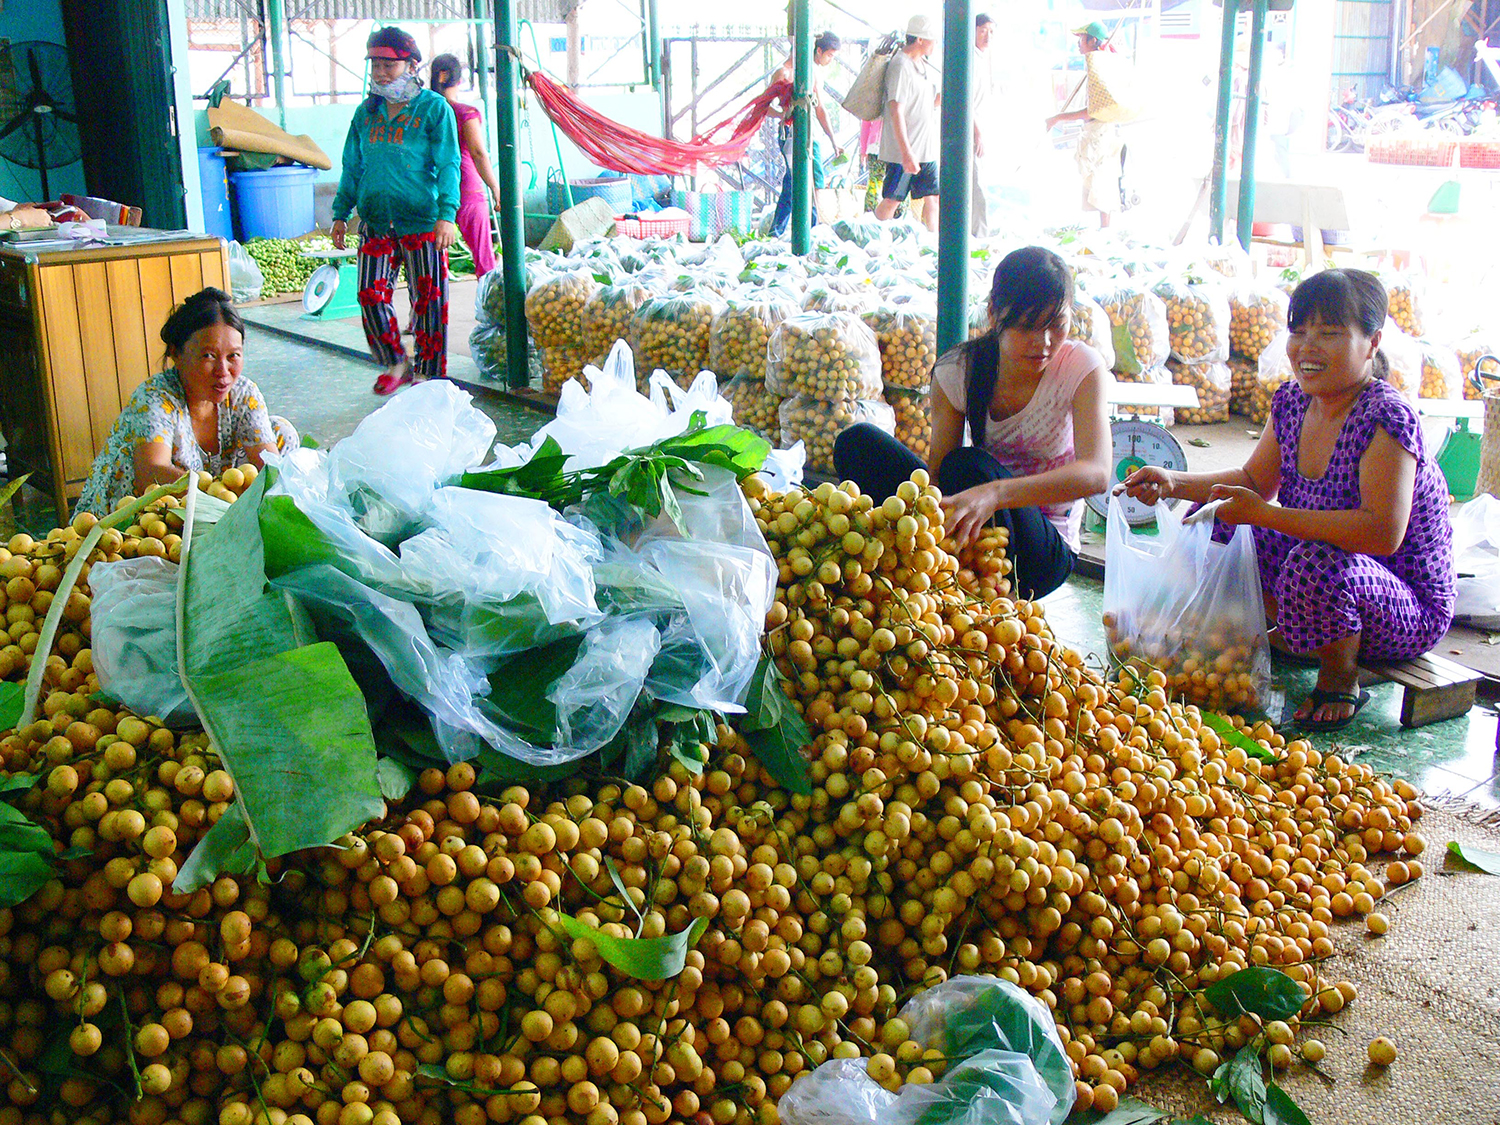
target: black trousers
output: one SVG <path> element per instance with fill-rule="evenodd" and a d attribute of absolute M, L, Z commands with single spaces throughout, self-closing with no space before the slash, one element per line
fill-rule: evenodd
<path fill-rule="evenodd" d="M 1036 507 L 999 509 L 990 523 L 1008 529 L 1013 587 L 1019 597 L 1030 599 L 1042 597 L 1059 587 L 1072 571 L 1075 556 L 1054 525 Z M 859 423 L 840 433 L 834 447 L 835 468 L 842 479 L 852 480 L 878 503 L 895 493 L 899 485 L 925 464 L 894 437 L 870 423 Z M 1014 476 L 992 454 L 978 447 L 962 446 L 951 451 L 939 467 L 936 482 L 945 495 L 953 495 L 975 486 Z"/>

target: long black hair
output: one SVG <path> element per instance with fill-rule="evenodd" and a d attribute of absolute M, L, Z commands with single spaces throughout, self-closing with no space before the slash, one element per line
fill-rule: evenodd
<path fill-rule="evenodd" d="M 1389 313 L 1389 297 L 1384 285 L 1373 273 L 1359 269 L 1335 268 L 1319 272 L 1298 285 L 1291 296 L 1288 315 L 1288 328 L 1295 333 L 1308 321 L 1355 329 L 1370 338 L 1383 330 Z M 1389 378 L 1389 362 L 1383 350 L 1377 349 L 1373 364 L 1374 374 L 1383 381 Z"/>
<path fill-rule="evenodd" d="M 462 65 L 456 54 L 444 53 L 433 58 L 429 71 L 429 83 L 432 90 L 438 94 L 460 83 L 462 76 Z"/>
<path fill-rule="evenodd" d="M 994 272 L 988 306 L 992 328 L 981 337 L 960 345 L 967 368 L 965 389 L 966 413 L 973 444 L 981 445 L 999 372 L 998 336 L 1008 328 L 1036 329 L 1044 327 L 1072 308 L 1074 279 L 1067 265 L 1054 251 L 1032 245 L 1005 255 Z"/>
<path fill-rule="evenodd" d="M 173 310 L 161 328 L 160 337 L 166 346 L 166 357 L 170 358 L 180 353 L 192 336 L 203 328 L 224 324 L 238 332 L 243 342 L 245 334 L 244 322 L 234 307 L 231 295 L 215 287 L 207 287 L 188 298 Z"/>

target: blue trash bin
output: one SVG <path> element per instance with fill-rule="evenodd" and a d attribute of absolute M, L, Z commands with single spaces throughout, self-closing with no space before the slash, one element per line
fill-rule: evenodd
<path fill-rule="evenodd" d="M 242 238 L 296 238 L 315 230 L 314 203 L 314 181 L 318 171 L 314 169 L 298 166 L 287 166 L 263 170 L 231 173 L 229 177 L 238 207 Z"/>
<path fill-rule="evenodd" d="M 228 241 L 234 238 L 229 202 L 227 176 L 225 162 L 222 152 L 218 147 L 200 147 L 198 151 L 200 179 L 203 200 L 204 228 L 207 233 Z"/>

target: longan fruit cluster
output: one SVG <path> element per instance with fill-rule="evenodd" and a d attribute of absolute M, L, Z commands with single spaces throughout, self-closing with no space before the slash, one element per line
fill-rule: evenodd
<path fill-rule="evenodd" d="M 525 303 L 526 318 L 536 345 L 541 348 L 569 346 L 578 347 L 583 335 L 583 311 L 598 285 L 590 273 L 581 270 L 561 273 L 537 280 L 528 290 Z"/>
<path fill-rule="evenodd" d="M 1500 355 L 1500 340 L 1476 333 L 1469 336 L 1458 344 L 1456 351 L 1460 366 L 1465 400 L 1477 401 L 1483 397 L 1481 389 L 1475 382 L 1475 374 L 1481 358 L 1487 355 Z M 1500 365 L 1490 362 L 1485 365 L 1485 373 L 1500 378 Z M 1500 381 L 1484 384 L 1490 389 L 1500 388 Z"/>
<path fill-rule="evenodd" d="M 834 473 L 834 445 L 839 434 L 856 423 L 870 422 L 889 433 L 894 433 L 894 414 L 890 406 L 878 399 L 846 399 L 830 400 L 803 395 L 783 399 L 779 409 L 781 448 L 790 448 L 799 440 L 803 442 L 806 452 L 806 465 L 810 470 L 821 473 Z"/>
<path fill-rule="evenodd" d="M 1230 310 L 1227 297 L 1220 289 L 1203 284 L 1167 282 L 1157 286 L 1156 295 L 1162 298 L 1166 312 L 1172 356 L 1185 363 L 1221 362 L 1228 358 L 1230 343 Z"/>
<path fill-rule="evenodd" d="M 1133 622 L 1128 629 L 1113 613 L 1105 613 L 1104 623 L 1112 660 L 1141 678 L 1156 670 L 1165 675 L 1168 694 L 1215 711 L 1258 706 L 1257 667 L 1268 664 L 1269 652 L 1263 635 L 1238 633 L 1224 624 L 1198 620 L 1157 621 L 1147 618 Z"/>
<path fill-rule="evenodd" d="M 1461 380 L 1459 360 L 1456 351 L 1430 341 L 1420 341 L 1422 350 L 1422 370 L 1419 397 L 1430 399 L 1455 399 L 1460 397 L 1459 387 Z"/>
<path fill-rule="evenodd" d="M 1426 332 L 1421 300 L 1416 290 L 1416 282 L 1408 275 L 1382 277 L 1388 296 L 1390 316 L 1407 335 L 1420 338 Z"/>
<path fill-rule="evenodd" d="M 803 395 L 830 401 L 878 399 L 882 389 L 879 346 L 874 333 L 859 317 L 849 313 L 807 314 L 784 321 L 774 329 L 769 347 L 766 379 L 768 389 L 785 396 Z"/>
<path fill-rule="evenodd" d="M 1173 358 L 1166 361 L 1175 384 L 1193 387 L 1199 396 L 1199 407 L 1174 407 L 1175 421 L 1182 424 L 1211 424 L 1227 421 L 1230 401 L 1230 369 L 1226 363 L 1212 362 L 1188 364 Z"/>
<path fill-rule="evenodd" d="M 585 348 L 571 346 L 543 347 L 541 353 L 543 375 L 542 388 L 544 393 L 555 396 L 560 394 L 564 383 L 571 379 L 583 380 L 583 366 L 595 361 Z"/>
<path fill-rule="evenodd" d="M 931 436 L 930 395 L 926 393 L 905 391 L 895 387 L 888 387 L 884 398 L 895 412 L 895 437 L 925 463 L 930 455 Z"/>
<path fill-rule="evenodd" d="M 885 387 L 924 391 L 930 387 L 932 370 L 937 357 L 935 316 L 903 305 L 879 310 L 866 316 L 866 323 L 875 331 L 880 351 L 881 374 Z"/>
<path fill-rule="evenodd" d="M 643 302 L 632 316 L 629 333 L 629 341 L 639 382 L 642 375 L 647 379 L 655 369 L 661 369 L 674 379 L 686 382 L 696 377 L 699 372 L 709 368 L 709 346 L 712 321 L 724 306 L 719 297 L 703 290 L 681 295 L 652 297 Z"/>
<path fill-rule="evenodd" d="M 710 368 L 722 379 L 727 380 L 742 375 L 762 381 L 766 374 L 767 353 L 772 333 L 777 325 L 798 313 L 797 307 L 787 300 L 731 298 L 726 308 L 713 319 L 710 334 Z"/>
<path fill-rule="evenodd" d="M 590 356 L 606 356 L 617 340 L 628 340 L 631 320 L 635 312 L 650 296 L 650 291 L 644 286 L 632 283 L 599 287 L 590 297 L 584 307 L 582 315 L 582 345 Z M 566 341 L 569 346 L 578 346 L 574 341 Z"/>
<path fill-rule="evenodd" d="M 1230 412 L 1248 417 L 1257 424 L 1262 424 L 1269 416 L 1269 401 L 1265 403 L 1262 411 L 1259 389 L 1259 365 L 1257 361 L 1232 354 L 1229 361 L 1231 375 Z"/>
<path fill-rule="evenodd" d="M 782 397 L 767 390 L 764 381 L 743 373 L 734 378 L 720 393 L 732 404 L 735 424 L 756 432 L 776 447 L 780 447 L 780 412 Z"/>
<path fill-rule="evenodd" d="M 1230 308 L 1229 340 L 1232 353 L 1251 360 L 1258 360 L 1259 356 L 1286 327 L 1289 299 L 1283 291 L 1273 287 L 1263 288 L 1243 288 L 1232 291 L 1229 296 Z"/>

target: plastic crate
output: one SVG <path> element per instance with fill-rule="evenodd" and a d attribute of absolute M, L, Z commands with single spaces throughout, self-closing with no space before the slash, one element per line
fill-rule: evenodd
<path fill-rule="evenodd" d="M 1452 167 L 1459 154 L 1459 143 L 1457 139 L 1435 135 L 1377 136 L 1369 138 L 1366 144 L 1366 154 L 1369 162 L 1386 164 L 1429 167 Z"/>
<path fill-rule="evenodd" d="M 1480 169 L 1500 169 L 1500 141 L 1480 139 L 1470 137 L 1459 140 L 1459 163 L 1461 168 Z"/>
<path fill-rule="evenodd" d="M 653 218 L 642 215 L 636 216 L 616 215 L 616 230 L 618 234 L 636 239 L 667 238 L 676 235 L 688 236 L 690 232 L 691 218 L 685 214 L 680 216 L 661 218 Z"/>

